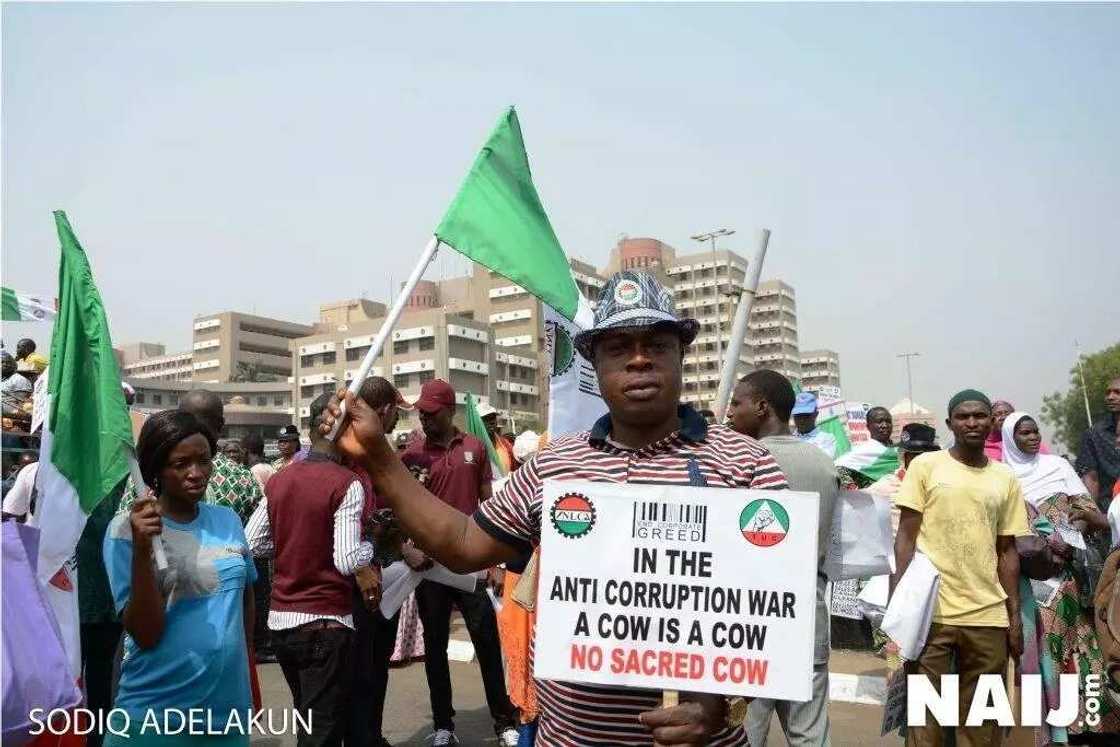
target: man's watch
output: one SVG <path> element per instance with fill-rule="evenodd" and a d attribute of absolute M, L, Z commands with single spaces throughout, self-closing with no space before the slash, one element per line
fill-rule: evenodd
<path fill-rule="evenodd" d="M 741 726 L 746 719 L 748 711 L 748 702 L 746 698 L 742 697 L 725 697 L 727 707 L 726 724 L 727 728 L 737 728 Z"/>

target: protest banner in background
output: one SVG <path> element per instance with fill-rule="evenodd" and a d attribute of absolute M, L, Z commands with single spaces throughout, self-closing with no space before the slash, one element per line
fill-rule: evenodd
<path fill-rule="evenodd" d="M 535 674 L 536 678 L 656 689 L 694 691 L 803 701 L 811 698 L 819 495 L 815 493 L 565 481 L 544 482 Z"/>

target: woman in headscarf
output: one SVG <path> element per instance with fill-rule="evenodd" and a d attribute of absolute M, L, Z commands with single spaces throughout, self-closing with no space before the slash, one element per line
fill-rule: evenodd
<path fill-rule="evenodd" d="M 1017 539 L 1023 576 L 1020 581 L 1021 614 L 1023 625 L 1024 652 L 1020 662 L 1020 673 L 1042 675 L 1042 697 L 1047 708 L 1057 708 L 1059 700 L 1058 674 L 1078 674 L 1083 689 L 1087 674 L 1104 675 L 1105 664 L 1095 631 L 1093 615 L 1093 593 L 1097 576 L 1090 555 L 1066 542 L 1081 533 L 1109 532 L 1107 520 L 1089 497 L 1085 486 L 1065 459 L 1040 453 L 1041 438 L 1035 418 L 1024 412 L 1010 412 L 1002 424 L 1002 457 L 1020 482 L 1033 535 Z M 1113 734 L 1120 731 L 1120 714 L 1101 699 L 1100 720 L 1096 726 L 1087 726 L 1084 691 L 1080 693 L 1080 716 L 1067 728 L 1044 725 L 1036 729 L 1036 745 L 1067 744 L 1071 733 Z"/>
<path fill-rule="evenodd" d="M 1015 409 L 1014 405 L 1004 400 L 997 400 L 993 403 L 992 410 L 993 424 L 985 443 L 985 454 L 990 460 L 1003 461 L 1003 434 L 1002 427 L 1006 419 Z M 1045 443 L 1040 442 L 1038 454 L 1049 455 L 1050 450 Z"/>

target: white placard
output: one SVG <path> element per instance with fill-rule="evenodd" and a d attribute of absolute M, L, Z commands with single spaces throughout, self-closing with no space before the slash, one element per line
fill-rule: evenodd
<path fill-rule="evenodd" d="M 544 482 L 535 666 L 537 678 L 656 689 L 693 691 L 804 701 L 811 697 L 816 592 L 818 497 L 815 493 L 549 480 Z"/>

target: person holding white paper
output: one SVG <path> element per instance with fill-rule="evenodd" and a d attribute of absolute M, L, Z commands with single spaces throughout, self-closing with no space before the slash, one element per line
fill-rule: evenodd
<path fill-rule="evenodd" d="M 959 700 L 961 723 L 965 720 L 980 674 L 1004 674 L 1009 655 L 1018 659 L 1023 647 L 1018 587 L 1020 570 L 1014 537 L 1028 534 L 1025 506 L 1019 484 L 1010 468 L 987 458 L 983 448 L 992 423 L 991 404 L 985 394 L 975 390 L 964 390 L 949 400 L 947 424 L 956 440 L 950 449 L 917 456 L 908 469 L 896 501 L 902 512 L 896 542 L 896 582 L 906 571 L 918 549 L 929 558 L 940 575 L 938 597 L 926 643 L 916 661 L 906 664 L 911 674 L 923 673 L 940 688 L 940 677 L 950 673 L 950 663 L 955 654 L 960 680 Z M 975 727 L 958 727 L 958 742 L 963 745 L 1000 745 L 1003 732 L 994 720 Z M 926 726 L 908 728 L 906 745 L 940 745 L 940 728 L 931 717 Z"/>
<path fill-rule="evenodd" d="M 819 512 L 813 691 L 812 699 L 805 702 L 779 701 L 761 698 L 754 699 L 749 706 L 748 731 L 752 747 L 766 747 L 772 713 L 777 712 L 783 733 L 791 747 L 813 747 L 830 743 L 830 729 L 828 715 L 829 684 L 830 620 L 826 597 L 827 577 L 824 566 L 839 488 L 837 471 L 829 457 L 817 446 L 792 435 L 788 426 L 796 394 L 789 380 L 776 371 L 764 369 L 753 372 L 742 378 L 733 392 L 728 411 L 728 418 L 733 430 L 758 439 L 773 453 L 793 490 L 815 492 L 820 495 Z"/>

